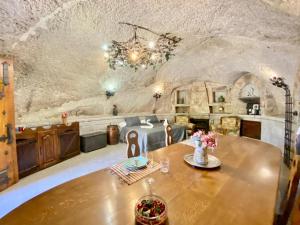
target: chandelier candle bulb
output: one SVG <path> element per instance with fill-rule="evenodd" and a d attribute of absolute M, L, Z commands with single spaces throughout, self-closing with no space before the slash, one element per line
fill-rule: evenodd
<path fill-rule="evenodd" d="M 109 58 L 109 54 L 106 52 L 105 51 L 104 56 L 105 58 Z"/>
<path fill-rule="evenodd" d="M 134 61 L 136 61 L 138 56 L 138 53 L 137 52 L 133 52 L 131 55 L 131 59 Z"/>
<path fill-rule="evenodd" d="M 151 60 L 155 60 L 156 59 L 156 55 L 154 54 L 152 54 L 150 58 Z"/>
<path fill-rule="evenodd" d="M 106 45 L 102 45 L 102 49 L 105 51 L 108 51 L 109 47 L 108 49 L 108 45 L 104 44 Z"/>

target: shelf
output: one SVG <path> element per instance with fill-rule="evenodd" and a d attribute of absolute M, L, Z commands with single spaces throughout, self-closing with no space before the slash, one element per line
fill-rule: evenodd
<path fill-rule="evenodd" d="M 190 105 L 186 104 L 176 104 L 175 107 L 190 107 Z"/>
<path fill-rule="evenodd" d="M 216 102 L 214 103 L 210 103 L 207 105 L 212 106 L 226 105 L 231 105 L 231 103 L 227 102 Z"/>
<path fill-rule="evenodd" d="M 255 103 L 259 104 L 260 102 L 260 97 L 241 97 L 238 99 L 246 103 Z"/>
<path fill-rule="evenodd" d="M 210 115 L 223 115 L 226 114 L 224 115 L 228 114 L 226 115 L 231 114 L 233 113 L 229 112 L 222 112 L 224 113 L 220 112 L 216 112 L 214 113 L 210 113 Z"/>
<path fill-rule="evenodd" d="M 175 113 L 176 116 L 182 115 L 187 116 L 190 114 L 188 113 Z"/>

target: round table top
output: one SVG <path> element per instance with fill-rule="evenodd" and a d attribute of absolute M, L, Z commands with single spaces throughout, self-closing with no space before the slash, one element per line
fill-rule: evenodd
<path fill-rule="evenodd" d="M 154 193 L 164 198 L 168 206 L 168 224 L 183 225 L 197 225 L 201 224 L 210 225 L 216 224 L 271 225 L 273 221 L 279 178 L 281 154 L 278 148 L 254 139 L 237 137 L 221 136 L 219 140 L 219 146 L 213 154 L 222 161 L 222 165 L 219 169 L 211 170 L 204 170 L 193 168 L 183 161 L 184 154 L 194 153 L 193 147 L 183 144 L 176 144 L 151 152 L 155 162 L 164 157 L 168 157 L 170 161 L 170 170 L 168 174 L 163 174 L 159 170 L 149 175 L 155 179 L 153 186 Z M 142 179 L 132 185 L 128 185 L 120 180 L 116 174 L 112 174 L 110 169 L 104 169 L 65 183 L 42 194 L 23 204 L 0 220 L 0 225 L 68 225 L 135 224 L 134 211 L 134 206 L 138 198 L 148 193 L 146 181 Z"/>

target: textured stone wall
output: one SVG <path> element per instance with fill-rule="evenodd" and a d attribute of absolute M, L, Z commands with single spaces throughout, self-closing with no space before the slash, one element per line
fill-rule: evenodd
<path fill-rule="evenodd" d="M 233 113 L 238 114 L 247 114 L 246 109 L 246 104 L 239 99 L 241 90 L 246 86 L 250 84 L 257 88 L 260 99 L 261 114 L 269 116 L 284 116 L 285 108 L 285 93 L 282 89 L 272 86 L 270 82 L 266 80 L 262 79 L 255 75 L 248 73 L 246 73 L 239 78 L 233 85 L 231 92 L 232 105 L 234 105 L 233 109 Z"/>
<path fill-rule="evenodd" d="M 270 0 L 205 0 L 201 1 L 187 0 L 146 1 L 114 0 L 110 1 L 88 0 L 31 0 L 25 1 L 12 0 L 0 2 L 0 53 L 13 55 L 15 59 L 15 74 L 16 84 L 15 99 L 18 122 L 50 119 L 59 116 L 64 110 L 79 115 L 101 115 L 110 114 L 113 104 L 117 104 L 121 113 L 142 112 L 152 112 L 154 105 L 153 93 L 160 88 L 164 93 L 157 103 L 157 112 L 170 112 L 172 108 L 172 90 L 181 85 L 187 85 L 196 82 L 217 82 L 231 86 L 244 71 L 253 74 L 263 83 L 267 83 L 269 78 L 274 75 L 284 76 L 292 88 L 300 63 L 300 32 L 299 5 L 297 0 L 274 1 Z M 129 69 L 110 70 L 104 60 L 101 46 L 113 40 L 124 40 L 130 37 L 132 30 L 117 24 L 121 21 L 130 22 L 148 27 L 158 32 L 172 32 L 184 39 L 176 51 L 176 56 L 155 71 L 151 70 L 134 72 Z M 274 108 L 268 114 L 281 114 L 283 93 L 266 85 L 263 93 L 271 98 L 268 108 Z M 200 96 L 192 110 L 196 112 L 207 112 L 203 99 L 206 95 Z M 113 89 L 117 92 L 113 97 L 107 100 L 104 94 L 106 89 Z M 142 35 L 150 40 L 155 37 L 144 33 Z M 200 94 L 199 89 L 195 86 L 191 88 Z"/>

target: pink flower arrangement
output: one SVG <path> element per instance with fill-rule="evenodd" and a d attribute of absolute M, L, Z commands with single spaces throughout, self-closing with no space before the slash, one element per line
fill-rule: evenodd
<path fill-rule="evenodd" d="M 193 139 L 197 140 L 201 140 L 202 135 L 205 134 L 203 131 L 199 130 L 193 134 L 192 137 Z"/>
<path fill-rule="evenodd" d="M 216 148 L 217 144 L 216 140 L 216 136 L 214 132 L 208 132 L 206 135 L 204 131 L 199 130 L 192 135 L 192 139 L 197 140 L 202 142 L 202 147 L 206 148 L 204 147 L 212 148 L 212 149 Z"/>
<path fill-rule="evenodd" d="M 63 112 L 61 116 L 63 118 L 67 118 L 68 117 L 68 113 L 67 112 Z"/>
<path fill-rule="evenodd" d="M 208 134 L 202 135 L 201 139 L 202 145 L 203 147 L 216 148 L 217 144 L 216 140 L 216 136 L 215 133 L 211 132 L 208 132 Z"/>

